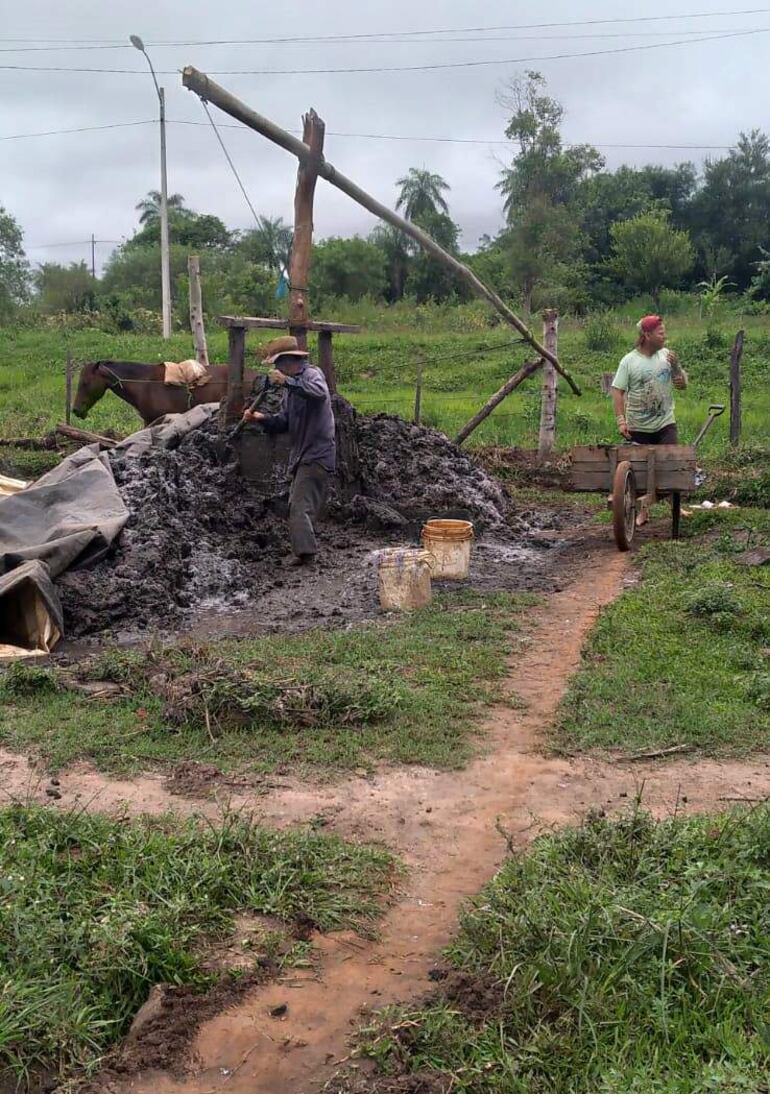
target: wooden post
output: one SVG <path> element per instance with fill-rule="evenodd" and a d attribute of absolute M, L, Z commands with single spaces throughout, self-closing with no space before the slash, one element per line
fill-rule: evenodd
<path fill-rule="evenodd" d="M 490 303 L 495 309 L 533 348 L 540 357 L 551 362 L 578 396 L 581 390 L 566 368 L 536 339 L 533 333 L 496 293 L 485 285 L 470 269 L 444 250 L 426 233 L 413 223 L 404 219 L 368 194 L 322 158 L 317 165 L 317 174 L 379 218 L 391 224 L 412 238 L 425 250 L 469 285 L 476 294 Z M 182 72 L 183 85 L 201 97 L 290 152 L 302 161 L 315 160 L 315 154 L 309 146 L 248 107 L 203 73 L 188 65 Z"/>
<path fill-rule="evenodd" d="M 731 354 L 730 365 L 730 442 L 732 446 L 736 446 L 740 443 L 741 427 L 741 363 L 744 345 L 744 332 L 742 328 L 737 334 Z"/>
<path fill-rule="evenodd" d="M 417 372 L 415 390 L 414 413 L 413 420 L 414 424 L 419 426 L 421 423 L 421 403 L 423 376 L 423 361 L 419 360 L 417 366 Z"/>
<path fill-rule="evenodd" d="M 230 327 L 228 332 L 229 356 L 228 382 L 227 391 L 220 410 L 219 428 L 223 430 L 241 417 L 243 410 L 243 377 L 245 354 L 245 336 L 246 332 L 244 327 Z"/>
<path fill-rule="evenodd" d="M 324 374 L 330 393 L 334 395 L 337 391 L 336 372 L 334 364 L 332 346 L 332 331 L 320 331 L 318 335 L 318 365 Z"/>
<path fill-rule="evenodd" d="M 482 409 L 465 425 L 455 438 L 455 443 L 459 445 L 489 416 L 497 405 L 501 402 L 517 387 L 526 379 L 535 373 L 543 362 L 539 360 L 525 363 L 519 371 L 489 399 Z"/>
<path fill-rule="evenodd" d="M 538 458 L 542 460 L 553 452 L 555 442 L 557 390 L 557 373 L 550 361 L 544 361 L 544 368 L 538 450 Z M 549 309 L 543 312 L 543 340 L 546 347 L 553 355 L 557 357 L 558 341 L 558 311 Z"/>
<path fill-rule="evenodd" d="M 70 426 L 71 418 L 72 396 L 73 362 L 71 352 L 68 351 L 66 365 L 66 382 L 65 423 Z"/>
<path fill-rule="evenodd" d="M 294 232 L 289 267 L 289 299 L 288 306 L 289 330 L 297 339 L 300 348 L 307 349 L 307 324 L 310 318 L 308 298 L 313 226 L 313 203 L 319 165 L 323 159 L 325 124 L 312 108 L 303 118 L 303 142 L 310 150 L 310 157 L 300 161 L 298 170 L 294 206 Z"/>
<path fill-rule="evenodd" d="M 195 347 L 196 360 L 208 369 L 209 361 L 203 315 L 199 257 L 190 255 L 188 260 L 190 324 Z"/>

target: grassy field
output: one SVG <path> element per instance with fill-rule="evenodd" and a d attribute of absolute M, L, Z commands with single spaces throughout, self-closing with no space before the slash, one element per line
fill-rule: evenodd
<path fill-rule="evenodd" d="M 333 1090 L 419 1090 L 465 1094 L 690 1094 L 709 1091 L 734 1093 L 766 1091 L 770 1055 L 767 944 L 770 916 L 767 899 L 770 835 L 770 812 L 766 808 L 742 815 L 656 822 L 637 810 L 619 821 L 596 820 L 538 841 L 528 853 L 509 861 L 463 915 L 460 931 L 449 950 L 449 973 L 431 1002 L 385 1014 L 362 1032 L 362 1051 L 378 1062 L 377 1076 L 370 1082 L 338 1083 Z"/>
<path fill-rule="evenodd" d="M 512 332 L 504 327 L 443 331 L 384 327 L 382 331 L 375 326 L 359 336 L 339 336 L 335 341 L 340 390 L 363 412 L 387 411 L 411 416 L 418 363 L 423 365 L 423 421 L 452 435 L 528 357 L 524 347 L 513 343 Z M 78 361 L 108 357 L 151 361 L 190 356 L 190 336 L 178 333 L 166 344 L 157 336 L 107 333 L 94 330 L 0 330 L 0 438 L 39 437 L 61 419 L 64 403 L 64 370 L 68 349 Z M 609 400 L 600 393 L 601 373 L 614 370 L 619 359 L 633 344 L 634 330 L 626 314 L 605 321 L 563 321 L 558 352 L 584 388 L 583 398 L 574 397 L 563 384 L 557 425 L 560 449 L 583 443 L 617 439 Z M 691 376 L 691 389 L 677 400 L 683 440 L 693 439 L 711 402 L 728 402 L 728 356 L 737 320 L 724 323 L 721 343 L 696 317 L 674 317 L 669 321 L 670 344 L 677 349 Z M 744 443 L 764 443 L 770 408 L 770 321 L 748 318 L 744 373 Z M 470 443 L 533 446 L 536 442 L 540 404 L 539 383 L 535 378 L 507 400 L 474 435 Z M 109 393 L 93 410 L 85 424 L 98 431 L 112 429 L 125 433 L 139 425 L 137 415 Z M 705 457 L 715 458 L 726 451 L 727 421 L 724 417 L 704 444 Z M 210 335 L 211 360 L 226 360 L 226 333 L 215 328 Z M 36 469 L 41 460 L 37 454 L 20 454 L 18 467 Z M 5 452 L 5 464 L 17 454 Z M 261 339 L 254 337 L 249 344 L 257 347 Z"/>
<path fill-rule="evenodd" d="M 150 648 L 149 652 L 111 651 L 85 671 L 88 676 L 125 684 L 126 696 L 110 702 L 96 700 L 66 688 L 54 672 L 16 665 L 0 676 L 0 741 L 11 749 L 35 752 L 53 770 L 81 757 L 106 770 L 127 772 L 188 759 L 262 773 L 289 763 L 294 770 L 313 772 L 372 765 L 381 760 L 449 768 L 465 764 L 474 747 L 474 712 L 498 695 L 497 683 L 506 671 L 506 656 L 531 597 L 497 594 L 483 597 L 454 595 L 393 624 L 375 623 L 346 631 L 320 630 L 299 635 L 217 643 L 210 647 Z M 173 682 L 161 696 L 155 682 L 160 673 Z"/>
<path fill-rule="evenodd" d="M 654 544 L 641 551 L 641 582 L 604 611 L 585 648 L 582 667 L 571 682 L 554 735 L 555 748 L 570 753 L 591 749 L 655 750 L 681 745 L 703 754 L 741 754 L 766 748 L 770 731 L 770 573 L 767 567 L 745 567 L 735 561 L 747 547 L 770 546 L 770 514 L 765 510 L 742 510 L 701 512 L 685 521 L 685 532 L 698 540 Z"/>
<path fill-rule="evenodd" d="M 25 1088 L 27 1078 L 44 1075 L 60 1080 L 96 1064 L 106 1049 L 120 1039 L 154 984 L 190 985 L 203 991 L 228 978 L 266 976 L 271 963 L 275 969 L 282 940 L 254 920 L 241 946 L 244 959 L 232 973 L 210 966 L 211 946 L 232 936 L 236 914 L 267 915 L 291 924 L 295 920 L 324 930 L 350 928 L 369 935 L 391 885 L 394 860 L 383 850 L 349 845 L 334 837 L 298 832 L 271 833 L 236 815 L 225 816 L 217 826 L 167 817 L 156 820 L 118 820 L 18 805 L 0 811 L 0 1088 Z"/>

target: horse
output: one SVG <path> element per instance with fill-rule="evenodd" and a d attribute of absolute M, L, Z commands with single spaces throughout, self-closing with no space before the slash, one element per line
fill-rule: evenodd
<path fill-rule="evenodd" d="M 108 389 L 133 407 L 147 426 L 165 414 L 185 412 L 195 405 L 221 401 L 227 392 L 228 365 L 209 365 L 211 380 L 198 386 L 169 385 L 165 383 L 165 366 L 161 363 L 148 364 L 128 361 L 103 360 L 84 363 L 81 370 L 72 412 L 82 420 Z M 252 370 L 244 369 L 244 389 L 247 393 L 257 374 Z"/>

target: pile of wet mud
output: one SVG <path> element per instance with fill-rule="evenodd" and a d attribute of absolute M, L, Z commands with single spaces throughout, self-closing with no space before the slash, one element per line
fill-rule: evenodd
<path fill-rule="evenodd" d="M 371 614 L 375 607 L 372 568 L 361 563 L 378 548 L 413 536 L 420 521 L 433 515 L 464 514 L 481 530 L 510 535 L 511 506 L 500 486 L 468 456 L 435 430 L 417 427 L 394 417 L 382 415 L 372 418 L 353 416 L 353 427 L 339 471 L 335 498 L 321 532 L 322 550 L 318 566 L 311 573 L 286 571 L 290 553 L 286 521 L 288 487 L 284 484 L 266 498 L 240 475 L 232 450 L 223 447 L 214 422 L 187 434 L 174 450 L 156 448 L 137 457 L 117 450 L 109 453 L 113 474 L 131 516 L 112 553 L 90 569 L 69 571 L 59 579 L 67 635 L 75 638 L 115 629 L 128 633 L 149 626 L 173 625 L 183 613 L 223 607 L 252 607 L 270 626 L 305 615 L 310 623 L 330 616 Z"/>

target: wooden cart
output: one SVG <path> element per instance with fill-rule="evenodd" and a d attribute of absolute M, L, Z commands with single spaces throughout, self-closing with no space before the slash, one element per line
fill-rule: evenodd
<path fill-rule="evenodd" d="M 708 410 L 708 417 L 692 445 L 642 445 L 638 444 L 585 446 L 573 448 L 569 486 L 574 491 L 609 493 L 608 506 L 612 511 L 614 537 L 619 550 L 629 551 L 637 524 L 637 511 L 647 517 L 650 508 L 661 496 L 670 496 L 672 503 L 672 538 L 678 539 L 681 513 L 681 497 L 696 488 L 696 449 L 716 418 L 725 411 L 723 404 L 711 404 Z"/>

